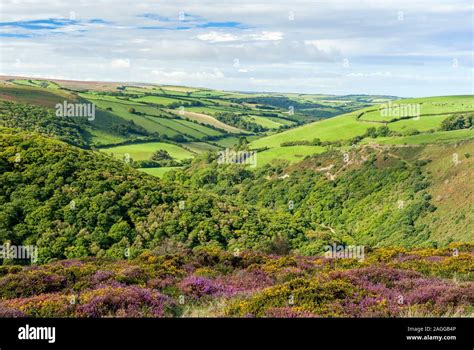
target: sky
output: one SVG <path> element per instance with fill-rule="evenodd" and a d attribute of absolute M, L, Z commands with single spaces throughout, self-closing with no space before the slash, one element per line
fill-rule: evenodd
<path fill-rule="evenodd" d="M 474 94 L 474 4 L 472 0 L 392 0 L 268 1 L 256 0 L 184 1 L 174 0 L 154 1 L 108 0 L 40 1 L 2 0 L 0 4 L 0 74 L 73 80 L 135 82 L 191 86 L 238 91 L 258 91 L 327 94 L 379 94 L 406 97 L 464 94 Z"/>

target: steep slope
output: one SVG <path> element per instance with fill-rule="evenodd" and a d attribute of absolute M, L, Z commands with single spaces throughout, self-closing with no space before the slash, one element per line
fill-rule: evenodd
<path fill-rule="evenodd" d="M 83 150 L 37 134 L 22 132 L 16 129 L 0 128 L 0 241 L 15 244 L 37 244 L 41 261 L 57 258 L 86 256 L 90 255 L 124 257 L 126 247 L 133 251 L 155 245 L 167 237 L 185 242 L 191 246 L 213 239 L 224 242 L 225 227 L 213 237 L 207 229 L 215 225 L 220 215 L 226 215 L 226 210 L 221 213 L 214 213 L 215 208 L 223 207 L 216 196 L 188 191 L 182 186 L 163 183 L 101 153 Z M 192 204 L 192 208 L 179 209 L 180 201 Z"/>
<path fill-rule="evenodd" d="M 291 221 L 297 224 L 289 231 L 277 226 L 272 228 L 284 237 L 292 237 L 300 241 L 299 250 L 308 254 L 314 254 L 326 243 L 331 241 L 372 246 L 409 246 L 446 244 L 452 241 L 473 241 L 474 224 L 472 220 L 472 205 L 474 194 L 474 187 L 468 179 L 474 174 L 474 164 L 471 156 L 474 152 L 474 140 L 449 145 L 383 146 L 375 144 L 365 145 L 342 152 L 335 150 L 310 157 L 289 167 L 283 164 L 263 166 L 255 172 L 236 167 L 226 167 L 198 162 L 188 169 L 169 174 L 168 178 L 176 178 L 196 188 L 204 188 L 219 195 L 234 198 L 241 204 L 251 204 L 261 208 L 267 208 L 277 213 L 291 213 Z M 453 182 L 459 183 L 458 187 L 450 186 L 449 196 L 440 201 L 438 197 L 445 180 L 452 177 Z M 452 155 L 457 152 L 460 164 L 453 166 Z M 301 229 L 304 236 L 299 236 Z M 433 170 L 436 165 L 437 173 Z"/>
<path fill-rule="evenodd" d="M 141 173 L 125 164 L 99 153 L 80 149 L 47 137 L 14 129 L 0 128 L 0 240 L 14 244 L 36 244 L 39 248 L 39 261 L 90 256 L 124 257 L 126 253 L 135 255 L 146 249 L 158 247 L 171 240 L 192 248 L 203 245 L 217 245 L 230 250 L 250 249 L 282 253 L 293 251 L 303 254 L 321 254 L 327 244 L 362 244 L 368 246 L 429 246 L 448 243 L 452 240 L 472 242 L 471 198 L 473 190 L 466 178 L 472 174 L 473 160 L 465 154 L 474 153 L 472 141 L 457 148 L 464 153 L 454 181 L 465 185 L 452 188 L 446 206 L 437 214 L 437 204 L 433 196 L 442 184 L 430 180 L 430 174 L 427 167 L 428 160 L 418 160 L 435 151 L 428 148 L 366 146 L 352 152 L 348 163 L 337 150 L 310 158 L 292 167 L 278 169 L 267 166 L 257 171 L 251 171 L 237 165 L 219 165 L 214 161 L 202 167 L 198 161 L 189 169 L 171 173 L 162 181 Z M 440 167 L 436 179 L 449 175 L 450 170 Z M 436 220 L 443 220 L 444 232 L 436 226 Z M 443 157 L 432 162 L 433 166 L 444 163 Z M 453 221 L 453 230 L 462 229 L 458 234 L 448 229 Z M 452 150 L 448 147 L 443 154 L 446 158 Z M 452 204 L 456 202 L 456 216 L 453 211 Z"/>

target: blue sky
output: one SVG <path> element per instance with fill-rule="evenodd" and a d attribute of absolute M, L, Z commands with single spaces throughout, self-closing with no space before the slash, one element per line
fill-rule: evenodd
<path fill-rule="evenodd" d="M 3 1 L 0 16 L 0 74 L 65 79 L 141 82 L 184 85 L 243 91 L 271 91 L 334 94 L 386 94 L 402 96 L 473 94 L 473 16 L 474 6 L 472 1 L 442 0 L 399 1 L 395 0 L 269 1 L 143 1 L 35 1 Z"/>

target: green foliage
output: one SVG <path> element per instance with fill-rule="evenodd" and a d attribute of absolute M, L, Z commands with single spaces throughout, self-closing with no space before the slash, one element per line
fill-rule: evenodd
<path fill-rule="evenodd" d="M 168 152 L 168 151 L 160 149 L 154 152 L 151 158 L 151 160 L 156 161 L 169 160 L 173 159 L 172 158 Z"/>
<path fill-rule="evenodd" d="M 241 117 L 243 116 L 232 113 L 216 113 L 216 118 L 220 121 L 226 124 L 242 129 L 250 131 L 256 133 L 262 132 L 268 130 L 261 125 L 254 122 L 248 121 Z"/>
<path fill-rule="evenodd" d="M 441 130 L 448 131 L 452 130 L 465 129 L 471 128 L 474 124 L 474 114 L 470 113 L 472 114 L 455 114 L 449 117 L 444 120 L 443 121 L 441 125 Z"/>
<path fill-rule="evenodd" d="M 91 136 L 87 130 L 88 120 L 81 118 L 57 117 L 52 110 L 42 107 L 32 105 L 7 102 L 0 102 L 0 126 L 9 127 L 38 132 L 55 137 L 63 141 L 79 147 L 87 147 Z"/>

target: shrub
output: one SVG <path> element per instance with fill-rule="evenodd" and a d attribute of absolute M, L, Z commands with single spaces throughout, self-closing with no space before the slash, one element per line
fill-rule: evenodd
<path fill-rule="evenodd" d="M 96 290 L 87 291 L 80 295 L 79 302 L 76 315 L 80 317 L 106 317 L 110 316 L 123 317 L 160 317 L 171 316 L 174 305 L 170 298 L 150 289 L 133 286 L 123 287 L 117 287 L 107 286 Z"/>
<path fill-rule="evenodd" d="M 11 275 L 11 274 L 0 278 L 0 296 L 4 298 L 8 298 L 27 297 L 44 293 L 49 293 L 62 290 L 66 285 L 66 278 L 57 274 L 42 270 L 26 269 L 19 273 Z"/>
<path fill-rule="evenodd" d="M 18 317 L 21 315 L 28 317 L 70 317 L 74 316 L 75 305 L 72 301 L 72 296 L 53 293 L 51 294 L 43 294 L 26 298 L 19 298 L 13 299 L 3 302 L 0 306 L 0 310 L 6 308 L 7 308 L 7 314 L 13 315 L 11 317 Z"/>

